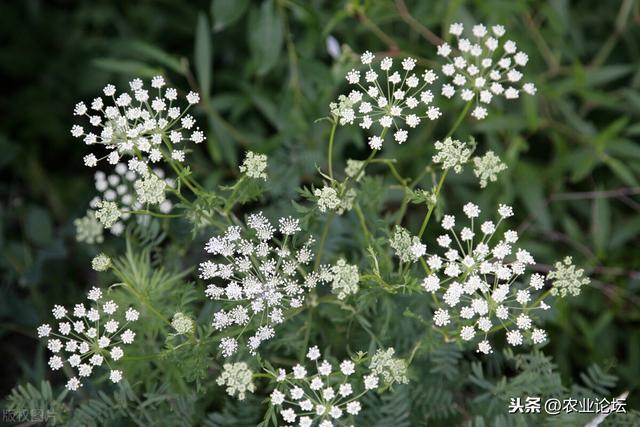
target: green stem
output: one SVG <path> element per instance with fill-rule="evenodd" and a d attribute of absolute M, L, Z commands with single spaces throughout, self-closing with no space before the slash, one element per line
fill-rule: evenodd
<path fill-rule="evenodd" d="M 419 238 L 422 238 L 433 211 L 435 209 L 439 195 L 441 189 L 448 173 L 448 169 L 446 169 L 441 176 L 436 188 L 435 195 L 435 200 L 433 204 L 431 204 L 423 221 L 418 235 Z"/>
<path fill-rule="evenodd" d="M 332 158 L 334 142 L 335 134 L 338 122 L 339 121 L 335 120 L 334 119 L 330 134 L 328 150 L 328 163 L 329 175 L 332 180 L 333 178 L 333 165 Z"/>
<path fill-rule="evenodd" d="M 320 265 L 324 249 L 330 226 L 332 222 L 335 217 L 335 213 L 332 212 L 325 223 L 321 237 L 319 247 L 315 264 L 314 269 L 317 269 Z"/>
<path fill-rule="evenodd" d="M 409 202 L 409 196 L 405 190 L 405 194 L 395 223 L 397 226 L 401 224 L 407 209 Z M 408 187 L 405 188 L 412 190 L 417 186 L 425 175 L 429 172 L 429 168 L 425 167 L 422 172 L 418 175 Z"/>
<path fill-rule="evenodd" d="M 445 139 L 449 137 L 455 132 L 462 122 L 469 110 L 471 106 L 473 101 L 468 101 L 454 123 L 454 124 L 447 134 L 446 133 Z"/>
<path fill-rule="evenodd" d="M 357 202 L 356 202 L 354 206 L 354 209 L 357 216 L 359 220 L 367 245 L 370 245 L 370 233 L 366 224 L 366 221 L 363 213 L 361 208 Z"/>
<path fill-rule="evenodd" d="M 418 236 L 420 238 L 422 237 L 426 229 L 426 227 L 435 208 L 437 204 L 439 195 L 445 179 L 448 173 L 448 169 L 445 169 L 437 185 L 435 193 L 435 199 L 433 204 L 429 208 L 422 223 Z M 457 129 L 460 125 L 468 112 L 472 104 L 472 101 L 468 101 L 451 128 L 447 134 L 446 133 L 445 139 L 450 137 Z"/>
<path fill-rule="evenodd" d="M 183 217 L 183 215 L 177 214 L 167 214 L 159 213 L 147 210 L 134 210 L 132 211 L 127 211 L 127 213 L 135 215 L 149 215 L 160 218 L 178 218 Z"/>

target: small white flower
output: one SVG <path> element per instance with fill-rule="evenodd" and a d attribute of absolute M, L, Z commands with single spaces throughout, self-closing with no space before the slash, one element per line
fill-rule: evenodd
<path fill-rule="evenodd" d="M 122 371 L 118 370 L 111 370 L 110 373 L 110 379 L 113 383 L 117 383 L 121 381 L 122 377 Z"/>
<path fill-rule="evenodd" d="M 257 154 L 250 151 L 247 154 L 243 163 L 239 168 L 241 172 L 246 174 L 249 178 L 267 180 L 267 175 L 265 171 L 267 167 L 267 156 L 263 154 Z"/>
<path fill-rule="evenodd" d="M 364 385 L 366 390 L 370 390 L 374 389 L 378 387 L 379 380 L 377 375 L 373 374 L 364 377 Z"/>
<path fill-rule="evenodd" d="M 307 358 L 309 358 L 311 360 L 317 360 L 320 356 L 320 352 L 317 346 L 316 346 L 309 348 L 309 349 L 307 353 Z"/>
<path fill-rule="evenodd" d="M 531 338 L 534 344 L 539 344 L 544 342 L 547 338 L 546 333 L 544 330 L 540 329 L 534 329 L 531 335 Z"/>
<path fill-rule="evenodd" d="M 484 341 L 479 342 L 477 351 L 484 354 L 488 354 L 492 353 L 492 348 L 488 341 L 486 340 L 482 340 Z"/>
<path fill-rule="evenodd" d="M 506 337 L 507 335 L 507 341 L 510 345 L 514 346 L 521 345 L 523 342 L 523 338 L 521 332 L 517 330 L 512 330 L 507 332 Z"/>

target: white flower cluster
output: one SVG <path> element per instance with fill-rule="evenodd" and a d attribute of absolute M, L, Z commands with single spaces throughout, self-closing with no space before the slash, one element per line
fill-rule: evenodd
<path fill-rule="evenodd" d="M 343 259 L 339 259 L 336 264 L 331 267 L 331 272 L 333 276 L 331 285 L 332 287 L 331 291 L 336 295 L 338 299 L 344 299 L 348 296 L 357 293 L 359 288 L 359 281 L 360 277 L 357 265 L 350 265 Z"/>
<path fill-rule="evenodd" d="M 419 125 L 422 119 L 435 120 L 441 116 L 440 108 L 432 104 L 435 95 L 427 88 L 438 78 L 433 70 L 425 70 L 420 77 L 414 71 L 416 60 L 412 58 L 406 58 L 401 61 L 401 70 L 393 70 L 393 59 L 388 57 L 380 60 L 380 71 L 375 71 L 371 65 L 374 60 L 374 55 L 368 51 L 361 55 L 361 62 L 368 68 L 362 77 L 361 71 L 353 69 L 346 76 L 348 83 L 357 87 L 346 96 L 341 94 L 338 101 L 330 104 L 331 113 L 341 125 L 353 124 L 357 120 L 363 129 L 370 129 L 375 123 L 382 131 L 369 139 L 370 148 L 380 151 L 387 130 L 393 129 L 393 138 L 400 145 L 408 139 L 408 132 L 403 126 L 414 128 Z M 384 80 L 379 80 L 379 75 L 384 75 Z"/>
<path fill-rule="evenodd" d="M 514 347 L 530 339 L 535 345 L 546 340 L 545 330 L 534 328 L 532 316 L 537 310 L 545 310 L 550 307 L 543 301 L 534 297 L 545 285 L 544 277 L 539 274 L 532 274 L 524 281 L 527 266 L 536 263 L 528 251 L 513 247 L 519 238 L 517 232 L 512 230 L 505 231 L 499 241 L 492 243 L 503 220 L 513 215 L 512 207 L 500 205 L 498 211 L 499 219 L 497 223 L 486 221 L 478 226 L 476 219 L 480 214 L 479 207 L 469 202 L 462 209 L 471 222 L 457 233 L 454 229 L 456 220 L 452 215 L 445 215 L 440 224 L 448 233 L 437 238 L 437 242 L 444 252 L 443 256 L 428 254 L 425 259 L 431 273 L 424 279 L 422 286 L 426 291 L 435 295 L 436 299 L 444 305 L 435 311 L 433 321 L 436 327 L 453 327 L 463 341 L 469 341 L 480 335 L 478 351 L 487 354 L 493 351 L 487 337 L 497 325 L 506 328 L 507 342 Z"/>
<path fill-rule="evenodd" d="M 122 371 L 116 369 L 111 365 L 123 357 L 124 353 L 122 346 L 133 343 L 136 333 L 127 328 L 130 322 L 136 321 L 140 314 L 130 306 L 124 313 L 124 322 L 118 312 L 118 306 L 113 300 L 104 300 L 101 289 L 93 287 L 87 295 L 91 305 L 88 309 L 84 304 L 77 304 L 69 311 L 63 306 L 55 305 L 52 311 L 54 318 L 60 322 L 55 328 L 46 323 L 37 328 L 37 334 L 39 338 L 48 338 L 47 347 L 53 354 L 50 358 L 48 363 L 51 369 L 55 371 L 63 367 L 66 362 L 71 369 L 77 370 L 77 376 L 68 380 L 65 388 L 74 391 L 83 385 L 78 378 L 89 377 L 96 368 L 105 364 L 110 370 L 110 380 L 115 383 L 119 382 L 122 378 Z"/>
<path fill-rule="evenodd" d="M 164 171 L 155 167 L 151 172 L 147 172 L 142 176 L 135 172 L 127 169 L 126 163 L 118 163 L 115 167 L 115 173 L 108 175 L 101 171 L 94 173 L 95 187 L 99 194 L 91 200 L 90 207 L 95 210 L 101 206 L 103 201 L 112 202 L 116 204 L 122 212 L 119 219 L 108 228 L 112 234 L 119 235 L 124 231 L 125 223 L 131 216 L 129 212 L 142 209 L 147 204 L 159 204 L 159 211 L 166 214 L 171 212 L 173 205 L 171 201 L 165 198 L 165 190 L 167 186 L 174 187 L 174 181 L 169 178 L 164 178 Z M 138 216 L 138 221 L 145 221 L 147 216 Z"/>
<path fill-rule="evenodd" d="M 577 267 L 573 265 L 571 257 L 567 257 L 562 261 L 556 262 L 553 270 L 548 273 L 547 277 L 552 283 L 552 288 L 550 289 L 550 293 L 555 296 L 565 297 L 568 294 L 574 296 L 580 295 L 581 287 L 590 283 L 590 279 L 584 275 L 584 270 L 576 268 Z"/>
<path fill-rule="evenodd" d="M 265 171 L 267 167 L 267 156 L 263 154 L 259 154 L 249 151 L 247 153 L 242 165 L 238 168 L 241 172 L 246 174 L 249 178 L 267 180 L 267 175 Z"/>
<path fill-rule="evenodd" d="M 433 162 L 436 164 L 442 164 L 443 169 L 453 169 L 456 173 L 460 173 L 462 170 L 462 166 L 467 163 L 472 153 L 472 149 L 465 143 L 448 137 L 443 141 L 436 141 L 435 145 L 436 153 L 432 158 Z"/>
<path fill-rule="evenodd" d="M 365 174 L 364 166 L 366 162 L 359 160 L 351 159 L 347 159 L 345 170 L 346 177 L 353 179 L 357 182 L 359 182 Z"/>
<path fill-rule="evenodd" d="M 165 88 L 166 84 L 162 75 L 152 78 L 150 91 L 145 88 L 142 80 L 137 78 L 130 82 L 130 91 L 117 94 L 115 86 L 109 84 L 103 90 L 105 98 L 97 97 L 87 106 L 83 101 L 75 105 L 74 115 L 86 117 L 90 125 L 87 129 L 79 125 L 74 125 L 70 133 L 77 138 L 82 138 L 86 145 L 102 145 L 109 152 L 105 155 L 88 154 L 84 158 L 84 164 L 92 168 L 100 161 L 106 159 L 108 163 L 115 165 L 124 157 L 129 156 L 128 168 L 139 173 L 146 169 L 149 162 L 156 163 L 162 159 L 183 162 L 185 158 L 185 152 L 182 146 L 185 141 L 200 143 L 205 140 L 204 133 L 196 127 L 194 118 L 187 113 L 189 107 L 199 102 L 199 95 L 193 91 L 186 95 L 188 106 L 183 110 L 175 104 L 178 98 L 178 91 L 173 88 Z"/>
<path fill-rule="evenodd" d="M 472 27 L 473 40 L 463 37 L 464 26 L 460 23 L 453 23 L 448 32 L 457 38 L 457 46 L 452 46 L 447 43 L 439 44 L 437 53 L 448 60 L 448 63 L 442 66 L 442 74 L 450 78 L 452 82 L 442 85 L 442 95 L 448 98 L 452 97 L 457 93 L 460 98 L 467 102 L 475 100 L 475 107 L 470 115 L 478 119 L 484 119 L 488 114 L 486 106 L 491 103 L 494 97 L 502 96 L 506 99 L 514 99 L 519 97 L 520 89 L 526 93 L 531 95 L 535 94 L 536 89 L 533 83 L 520 83 L 524 75 L 517 69 L 526 65 L 528 61 L 528 54 L 518 50 L 515 42 L 511 40 L 501 41 L 506 31 L 502 25 L 495 25 L 489 30 L 483 23 Z"/>
<path fill-rule="evenodd" d="M 217 385 L 226 386 L 226 392 L 232 397 L 237 396 L 239 400 L 244 400 L 247 392 L 251 393 L 255 390 L 255 386 L 252 381 L 253 377 L 253 373 L 249 368 L 247 364 L 243 362 L 236 363 L 228 363 L 224 364 L 222 373 L 216 380 Z"/>
<path fill-rule="evenodd" d="M 178 335 L 184 335 L 188 334 L 193 333 L 195 328 L 194 321 L 187 315 L 181 312 L 176 312 L 172 319 L 171 325 Z"/>
<path fill-rule="evenodd" d="M 382 377 L 383 381 L 386 385 L 391 385 L 395 383 L 403 384 L 407 384 L 409 381 L 407 377 L 407 365 L 405 360 L 395 357 L 395 348 L 387 348 L 386 350 L 378 349 L 371 359 L 370 366 L 371 372 Z"/>
<path fill-rule="evenodd" d="M 100 272 L 106 271 L 111 265 L 111 260 L 106 254 L 102 253 L 99 254 L 93 258 L 92 263 L 92 267 L 95 271 Z"/>
<path fill-rule="evenodd" d="M 426 252 L 426 245 L 422 244 L 420 240 L 417 236 L 411 236 L 408 230 L 398 225 L 395 226 L 394 234 L 390 240 L 390 245 L 394 250 L 397 257 L 404 263 L 413 263 L 420 259 Z"/>
<path fill-rule="evenodd" d="M 230 226 L 223 235 L 211 238 L 205 248 L 207 252 L 215 256 L 222 262 L 206 261 L 200 264 L 200 278 L 207 280 L 216 279 L 224 282 L 224 286 L 213 283 L 206 288 L 206 295 L 213 299 L 234 306 L 228 310 L 220 309 L 214 315 L 213 326 L 216 331 L 236 326 L 241 328 L 243 332 L 238 332 L 238 337 L 250 326 L 256 326 L 258 330 L 247 340 L 247 346 L 251 354 L 255 354 L 261 343 L 273 337 L 275 333 L 274 327 L 285 320 L 286 309 L 301 307 L 308 291 L 321 283 L 326 283 L 331 280 L 331 271 L 326 267 L 322 267 L 320 271 L 306 272 L 305 268 L 314 257 L 310 246 L 315 242 L 311 238 L 301 245 L 296 244 L 296 234 L 300 231 L 299 220 L 292 218 L 280 218 L 278 230 L 282 237 L 281 241 L 275 238 L 276 230 L 262 212 L 248 216 L 247 231 L 238 226 Z M 226 337 L 221 340 L 220 346 L 223 356 L 228 357 L 236 352 L 238 345 L 237 337 Z"/>
<path fill-rule="evenodd" d="M 76 231 L 76 240 L 79 242 L 83 242 L 90 244 L 102 243 L 104 239 L 103 236 L 103 227 L 99 220 L 96 217 L 94 211 L 88 210 L 85 216 L 74 220 L 74 224 Z"/>
<path fill-rule="evenodd" d="M 299 427 L 309 427 L 313 426 L 326 427 L 349 425 L 348 419 L 357 415 L 363 409 L 359 399 L 370 390 L 376 389 L 379 384 L 378 375 L 372 373 L 363 376 L 356 372 L 356 364 L 350 360 L 343 360 L 336 369 L 328 360 L 319 361 L 321 355 L 317 345 L 308 349 L 307 358 L 316 363 L 315 373 L 311 373 L 303 366 L 299 364 L 293 367 L 292 371 L 288 374 L 283 368 L 275 375 L 278 384 L 270 397 L 271 404 L 276 407 L 283 420 L 287 423 L 297 422 Z"/>
<path fill-rule="evenodd" d="M 323 213 L 328 211 L 332 211 L 341 216 L 345 211 L 349 211 L 353 208 L 353 204 L 357 195 L 356 191 L 352 188 L 346 189 L 342 195 L 341 195 L 339 190 L 327 185 L 320 188 L 315 189 L 313 194 L 317 199 L 318 210 Z"/>
<path fill-rule="evenodd" d="M 495 182 L 499 173 L 507 169 L 506 164 L 492 151 L 487 151 L 484 156 L 480 157 L 477 156 L 473 158 L 474 168 L 473 170 L 476 177 L 479 179 L 480 187 L 485 188 L 489 182 Z"/>
<path fill-rule="evenodd" d="M 105 228 L 110 228 L 114 226 L 119 220 L 122 217 L 123 213 L 115 202 L 109 201 L 101 201 L 96 204 L 95 218 L 97 218 L 103 226 Z"/>

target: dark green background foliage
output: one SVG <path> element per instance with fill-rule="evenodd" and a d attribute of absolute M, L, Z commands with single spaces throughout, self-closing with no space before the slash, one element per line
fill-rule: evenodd
<path fill-rule="evenodd" d="M 500 354 L 485 360 L 454 346 L 437 346 L 419 320 L 427 313 L 409 314 L 416 295 L 394 297 L 396 302 L 380 303 L 374 291 L 363 313 L 377 313 L 374 326 L 361 316 L 350 318 L 336 307 L 317 314 L 314 337 L 335 348 L 367 349 L 370 341 L 366 332 L 347 342 L 345 336 L 321 336 L 323 328 L 344 332 L 370 330 L 404 356 L 419 338 L 426 340 L 411 368 L 412 385 L 398 387 L 390 394 L 369 398 L 379 412 L 368 412 L 365 425 L 455 424 L 498 425 L 533 422 L 505 414 L 508 397 L 522 395 L 617 395 L 629 390 L 629 407 L 640 408 L 640 10 L 635 0 L 586 1 L 313 1 L 299 0 L 171 1 L 23 0 L 0 4 L 0 81 L 3 87 L 0 102 L 0 287 L 0 390 L 4 396 L 17 384 L 52 382 L 53 390 L 21 390 L 21 398 L 34 407 L 58 395 L 63 378 L 47 371 L 45 348 L 35 338 L 35 326 L 49 319 L 51 305 L 79 302 L 88 288 L 103 280 L 88 268 L 97 248 L 75 242 L 73 220 L 83 215 L 94 192 L 92 172 L 81 164 L 87 147 L 70 136 L 74 103 L 93 98 L 108 81 L 124 87 L 133 76 L 148 78 L 161 72 L 178 88 L 198 90 L 205 96 L 196 117 L 208 133 L 208 142 L 196 147 L 189 157 L 197 178 L 211 188 L 232 180 L 246 149 L 270 155 L 268 193 L 236 213 L 266 205 L 266 213 L 294 213 L 290 200 L 302 201 L 297 188 L 320 183 L 316 168 L 325 166 L 328 123 L 316 120 L 328 114 L 328 105 L 345 87 L 344 75 L 362 51 L 414 56 L 428 67 L 436 56 L 431 33 L 442 34 L 452 21 L 501 23 L 530 59 L 524 73 L 538 85 L 538 95 L 494 107 L 483 122 L 467 120 L 456 134 L 476 136 L 480 153 L 493 149 L 510 167 L 482 193 L 470 172 L 452 176 L 445 184 L 443 209 L 457 210 L 470 199 L 487 209 L 501 202 L 514 204 L 523 247 L 530 249 L 543 270 L 568 253 L 591 274 L 592 284 L 577 298 L 559 301 L 545 323 L 551 338 L 543 354 Z M 78 404 L 73 420 L 80 425 L 109 417 L 151 423 L 159 420 L 211 426 L 253 424 L 265 413 L 260 398 L 250 397 L 247 404 L 220 400 L 222 391 L 212 384 L 219 367 L 206 349 L 195 349 L 188 355 L 175 354 L 166 364 L 160 386 L 144 375 L 158 375 L 150 362 L 130 363 L 137 393 L 125 388 L 84 397 L 55 403 L 59 415 Z M 152 251 L 146 261 L 150 269 L 160 257 L 168 275 L 164 282 L 194 289 L 173 295 L 171 289 L 155 289 L 159 304 L 187 307 L 207 326 L 211 307 L 190 303 L 202 295 L 202 284 L 187 283 L 194 275 L 170 277 L 200 262 L 203 233 L 193 244 L 168 246 L 161 254 Z M 429 161 L 435 140 L 443 136 L 455 113 L 418 129 L 402 147 L 388 141 L 382 154 L 396 160 L 400 175 L 414 178 Z M 349 258 L 367 264 L 362 241 L 351 234 L 358 224 L 353 212 L 336 220 L 325 254 L 337 248 Z M 364 159 L 370 151 L 356 128 L 338 128 L 333 170 L 341 171 L 348 157 Z M 402 200 L 401 190 L 380 195 L 381 178 L 366 182 L 362 206 L 374 226 L 376 210 L 393 214 Z M 157 233 L 158 239 L 188 242 L 190 228 L 177 225 Z M 425 207 L 411 204 L 404 226 L 417 231 Z M 333 60 L 325 44 L 330 35 L 342 45 L 342 56 Z M 113 255 L 126 253 L 121 240 L 107 238 L 105 250 Z M 195 378 L 182 378 L 168 367 L 185 363 Z M 573 425 L 589 419 L 556 419 L 557 425 Z M 274 348 L 287 348 L 287 334 L 274 341 Z M 138 236 L 139 247 L 147 247 L 154 236 Z M 385 172 L 378 164 L 369 173 Z"/>

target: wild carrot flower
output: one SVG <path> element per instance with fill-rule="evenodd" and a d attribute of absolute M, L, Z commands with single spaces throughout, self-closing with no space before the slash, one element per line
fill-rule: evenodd
<path fill-rule="evenodd" d="M 95 213 L 95 216 L 105 228 L 110 228 L 121 218 L 122 214 L 118 206 L 115 202 L 107 201 L 101 201 L 96 204 L 97 209 Z"/>
<path fill-rule="evenodd" d="M 426 70 L 421 74 L 415 72 L 416 60 L 412 58 L 401 59 L 399 69 L 394 69 L 393 65 L 394 59 L 388 57 L 381 59 L 378 70 L 373 68 L 374 55 L 368 51 L 361 55 L 361 63 L 366 66 L 366 71 L 352 70 L 347 74 L 346 79 L 355 88 L 347 95 L 341 95 L 336 102 L 330 104 L 331 113 L 341 125 L 351 125 L 357 122 L 362 129 L 378 128 L 377 135 L 371 137 L 369 141 L 370 148 L 378 150 L 382 148 L 383 139 L 382 130 L 386 130 L 392 133 L 394 141 L 402 145 L 408 138 L 408 130 L 404 127 L 415 128 L 424 119 L 435 120 L 441 116 L 440 108 L 433 104 L 434 96 L 429 87 L 438 78 L 434 70 Z"/>
<path fill-rule="evenodd" d="M 347 159 L 347 163 L 346 165 L 345 172 L 346 176 L 353 179 L 357 182 L 365 175 L 364 167 L 365 163 L 364 161 L 351 159 Z"/>
<path fill-rule="evenodd" d="M 223 371 L 216 381 L 218 385 L 225 386 L 227 394 L 233 397 L 237 395 L 238 400 L 244 400 L 247 392 L 251 393 L 255 390 L 255 386 L 252 381 L 253 373 L 245 362 L 239 362 L 237 363 L 225 363 L 223 366 Z"/>
<path fill-rule="evenodd" d="M 249 151 L 247 153 L 242 165 L 240 166 L 239 170 L 244 173 L 249 177 L 255 179 L 261 179 L 266 181 L 267 175 L 265 171 L 267 167 L 267 156 L 263 154 L 259 154 Z"/>
<path fill-rule="evenodd" d="M 103 253 L 100 254 L 93 258 L 92 263 L 92 268 L 96 271 L 100 272 L 105 271 L 111 266 L 111 260 L 108 256 Z"/>
<path fill-rule="evenodd" d="M 93 167 L 103 160 L 113 165 L 117 164 L 120 160 L 130 158 L 127 164 L 129 169 L 141 173 L 140 169 L 150 163 L 156 163 L 162 160 L 183 162 L 184 158 L 184 142 L 202 143 L 205 138 L 203 132 L 196 127 L 194 118 L 187 113 L 190 107 L 199 102 L 199 95 L 193 91 L 186 95 L 187 107 L 183 109 L 177 105 L 178 93 L 176 89 L 168 88 L 162 75 L 152 78 L 150 90 L 145 87 L 142 80 L 137 78 L 129 82 L 130 90 L 117 93 L 115 86 L 109 84 L 103 89 L 104 97 L 96 97 L 88 105 L 81 101 L 74 107 L 74 115 L 86 118 L 89 124 L 86 128 L 77 124 L 72 127 L 71 133 L 74 137 L 82 139 L 88 146 L 101 145 L 107 153 L 90 153 L 83 159 L 86 166 Z"/>
<path fill-rule="evenodd" d="M 473 160 L 474 166 L 473 170 L 476 177 L 479 179 L 480 187 L 485 188 L 489 182 L 495 182 L 499 173 L 507 169 L 506 164 L 502 162 L 500 158 L 491 151 L 487 151 L 483 157 L 474 157 Z"/>
<path fill-rule="evenodd" d="M 150 205 L 158 205 L 158 210 L 162 213 L 170 213 L 173 208 L 172 202 L 166 198 L 166 187 L 174 187 L 174 179 L 166 178 L 163 170 L 159 168 L 154 168 L 149 171 L 143 169 L 143 175 L 128 169 L 124 163 L 118 163 L 115 168 L 115 172 L 108 175 L 101 171 L 97 171 L 94 175 L 95 185 L 98 195 L 91 200 L 90 207 L 96 209 L 103 201 L 115 203 L 119 209 L 121 214 L 119 219 L 107 228 L 115 235 L 119 235 L 124 231 L 125 223 L 132 216 L 129 212 L 143 209 Z M 138 221 L 143 222 L 149 218 L 145 215 L 138 215 Z"/>
<path fill-rule="evenodd" d="M 422 244 L 420 240 L 417 236 L 411 236 L 409 231 L 400 226 L 396 225 L 393 236 L 390 241 L 390 245 L 395 251 L 396 256 L 404 263 L 413 263 L 420 259 L 420 257 L 424 255 L 426 251 L 426 245 Z"/>
<path fill-rule="evenodd" d="M 354 188 L 345 189 L 342 195 L 339 187 L 338 189 L 326 185 L 321 188 L 315 189 L 313 194 L 317 200 L 317 206 L 319 211 L 323 213 L 328 211 L 332 211 L 341 216 L 345 211 L 350 211 L 353 207 L 354 202 L 357 194 Z"/>
<path fill-rule="evenodd" d="M 55 371 L 63 367 L 65 363 L 77 374 L 66 383 L 67 389 L 74 391 L 82 386 L 79 378 L 89 377 L 94 371 L 104 364 L 109 368 L 111 382 L 118 383 L 122 377 L 122 371 L 115 369 L 117 361 L 121 359 L 124 354 L 123 347 L 133 343 L 136 334 L 127 326 L 138 319 L 139 313 L 132 308 L 128 308 L 124 313 L 117 314 L 118 306 L 114 301 L 103 298 L 103 292 L 99 289 L 94 287 L 88 292 L 89 308 L 82 304 L 76 304 L 70 311 L 60 305 L 55 305 L 52 311 L 54 318 L 60 322 L 55 328 L 47 324 L 43 324 L 37 328 L 37 334 L 39 338 L 48 338 L 47 345 L 48 350 L 53 354 L 49 359 L 48 363 L 51 369 Z"/>
<path fill-rule="evenodd" d="M 471 223 L 455 232 L 456 219 L 450 215 L 445 215 L 440 224 L 447 233 L 437 237 L 437 244 L 444 251 L 444 255 L 426 254 L 426 262 L 430 271 L 423 283 L 423 288 L 435 296 L 440 306 L 435 312 L 433 318 L 434 325 L 439 328 L 453 329 L 464 342 L 479 338 L 478 351 L 485 354 L 492 351 L 487 337 L 496 326 L 503 326 L 506 330 L 507 342 L 514 347 L 526 342 L 540 343 L 546 339 L 546 332 L 533 326 L 535 312 L 550 308 L 545 302 L 536 296 L 544 286 L 546 280 L 539 274 L 526 274 L 527 267 L 536 263 L 528 251 L 514 247 L 519 237 L 515 230 L 497 233 L 503 220 L 513 215 L 512 207 L 500 204 L 497 223 L 488 220 L 478 224 L 481 209 L 469 202 L 462 210 Z"/>
<path fill-rule="evenodd" d="M 461 173 L 463 165 L 467 163 L 473 151 L 471 147 L 465 143 L 448 137 L 443 141 L 437 141 L 435 144 L 436 153 L 432 158 L 434 164 L 441 164 L 443 169 L 452 169 L 457 173 Z"/>
<path fill-rule="evenodd" d="M 580 295 L 581 287 L 590 283 L 590 279 L 584 276 L 584 270 L 576 268 L 577 267 L 573 265 L 571 257 L 565 257 L 563 261 L 555 263 L 554 270 L 550 271 L 546 278 L 552 281 L 552 287 L 549 292 L 553 295 L 559 295 L 560 297 L 564 297 L 568 294 L 574 296 Z"/>
<path fill-rule="evenodd" d="M 395 352 L 395 348 L 387 348 L 386 350 L 378 349 L 374 355 L 372 356 L 369 368 L 373 373 L 382 377 L 383 381 L 386 385 L 391 385 L 395 383 L 404 384 L 408 383 L 407 372 L 407 363 L 402 359 L 394 357 Z"/>
<path fill-rule="evenodd" d="M 535 94 L 536 89 L 533 83 L 522 83 L 523 75 L 519 68 L 525 66 L 528 61 L 528 54 L 518 50 L 516 43 L 511 40 L 504 41 L 503 37 L 506 32 L 502 25 L 494 25 L 490 29 L 481 23 L 472 27 L 472 39 L 463 37 L 464 27 L 462 23 L 453 23 L 449 29 L 449 33 L 456 37 L 457 41 L 454 46 L 444 43 L 438 46 L 438 54 L 448 61 L 441 69 L 442 73 L 451 80 L 442 86 L 441 93 L 444 97 L 450 98 L 457 94 L 464 101 L 474 101 L 475 107 L 470 114 L 477 119 L 484 119 L 488 114 L 487 107 L 495 97 L 501 96 L 508 100 L 518 98 L 521 90 L 530 95 Z"/>
<path fill-rule="evenodd" d="M 172 319 L 171 325 L 178 335 L 184 335 L 192 333 L 194 331 L 195 327 L 194 321 L 187 315 L 181 312 L 176 312 Z"/>
<path fill-rule="evenodd" d="M 359 280 L 360 278 L 357 265 L 349 265 L 344 259 L 340 259 L 335 265 L 331 267 L 332 278 L 331 287 L 332 292 L 340 299 L 344 299 L 348 296 L 357 293 L 359 286 Z"/>
<path fill-rule="evenodd" d="M 200 277 L 205 280 L 216 280 L 216 283 L 208 284 L 206 295 L 231 307 L 227 309 L 221 308 L 214 315 L 213 326 L 216 331 L 238 326 L 237 336 L 241 336 L 245 330 L 256 330 L 247 340 L 247 346 L 251 354 L 255 354 L 260 344 L 276 335 L 274 327 L 285 321 L 286 310 L 301 308 L 308 291 L 320 283 L 331 281 L 331 273 L 326 266 L 317 271 L 307 272 L 307 267 L 314 257 L 311 248 L 315 240 L 309 239 L 302 244 L 297 241 L 297 234 L 301 231 L 298 220 L 293 218 L 280 218 L 278 231 L 261 212 L 248 217 L 246 230 L 238 226 L 230 226 L 223 235 L 212 237 L 205 247 L 206 251 L 216 257 L 215 261 L 209 260 L 200 264 Z M 237 337 L 225 337 L 220 344 L 223 356 L 227 357 L 236 352 L 238 346 Z M 281 237 L 276 239 L 277 231 Z"/>
<path fill-rule="evenodd" d="M 103 236 L 103 227 L 96 217 L 94 211 L 88 210 L 85 216 L 74 220 L 74 224 L 76 231 L 76 240 L 79 242 L 83 242 L 90 244 L 102 243 L 104 239 Z"/>
<path fill-rule="evenodd" d="M 281 368 L 278 372 L 271 372 L 276 382 L 276 389 L 270 394 L 270 402 L 276 409 L 283 420 L 287 423 L 297 422 L 299 426 L 308 427 L 315 425 L 321 426 L 348 425 L 362 409 L 360 398 L 370 390 L 376 389 L 379 384 L 378 374 L 372 373 L 366 374 L 357 372 L 357 366 L 352 360 L 344 360 L 337 366 L 326 360 L 320 360 L 321 355 L 317 345 L 308 349 L 307 358 L 315 363 L 315 369 L 308 368 L 300 364 L 294 366 L 290 373 Z"/>

